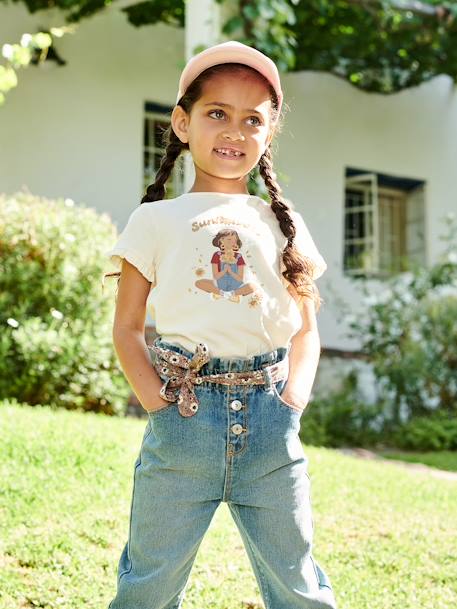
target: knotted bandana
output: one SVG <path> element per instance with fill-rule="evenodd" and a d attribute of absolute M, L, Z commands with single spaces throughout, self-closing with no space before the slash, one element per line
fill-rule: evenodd
<path fill-rule="evenodd" d="M 271 382 L 275 383 L 286 378 L 288 373 L 288 361 L 284 359 L 269 366 L 256 370 L 250 370 L 235 372 L 217 373 L 206 375 L 198 375 L 199 370 L 210 360 L 208 347 L 203 343 L 198 343 L 191 359 L 186 356 L 173 350 L 163 348 L 156 345 L 154 340 L 153 345 L 147 345 L 157 356 L 153 364 L 160 377 L 166 379 L 159 392 L 161 397 L 167 401 L 177 403 L 180 414 L 185 417 L 194 415 L 198 409 L 199 403 L 194 391 L 194 385 L 204 382 L 210 382 L 229 385 L 265 384 L 265 374 L 271 375 Z"/>

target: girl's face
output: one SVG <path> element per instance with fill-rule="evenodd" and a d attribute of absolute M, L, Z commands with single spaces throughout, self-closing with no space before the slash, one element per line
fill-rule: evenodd
<path fill-rule="evenodd" d="M 179 105 L 175 107 L 172 114 L 172 127 L 182 142 L 188 142 L 194 163 L 196 176 L 192 191 L 213 191 L 233 193 L 247 193 L 248 173 L 255 167 L 271 140 L 269 111 L 271 103 L 267 86 L 251 75 L 226 75 L 216 75 L 204 83 L 203 94 L 193 107 L 189 116 Z M 243 153 L 239 156 L 225 156 L 215 150 L 221 148 L 231 148 Z"/>
<path fill-rule="evenodd" d="M 220 239 L 221 247 L 222 251 L 236 250 L 237 248 L 237 239 L 236 235 L 228 235 Z"/>

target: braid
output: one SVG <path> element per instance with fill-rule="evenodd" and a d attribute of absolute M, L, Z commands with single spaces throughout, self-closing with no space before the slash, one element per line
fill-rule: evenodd
<path fill-rule="evenodd" d="M 179 156 L 182 150 L 189 146 L 181 142 L 174 132 L 170 125 L 164 133 L 167 143 L 165 153 L 162 158 L 156 176 L 154 183 L 148 186 L 145 194 L 141 200 L 141 204 L 145 202 L 150 202 L 165 199 L 165 184 L 168 180 L 173 169 L 176 160 Z"/>
<path fill-rule="evenodd" d="M 188 144 L 185 144 L 177 137 L 171 125 L 164 131 L 163 136 L 166 146 L 165 152 L 161 160 L 154 183 L 148 186 L 146 190 L 146 194 L 142 197 L 140 204 L 165 199 L 165 183 L 167 182 L 172 171 L 176 160 L 179 156 L 182 150 L 188 148 Z M 117 277 L 116 296 L 117 296 L 121 272 L 117 272 L 105 273 L 102 277 L 102 293 L 104 290 L 105 277 Z"/>
<path fill-rule="evenodd" d="M 282 232 L 287 239 L 287 244 L 282 253 L 282 258 L 285 268 L 282 274 L 287 281 L 291 283 L 300 297 L 310 297 L 315 301 L 316 310 L 319 310 L 322 300 L 319 295 L 319 291 L 312 278 L 313 264 L 310 259 L 300 253 L 295 246 L 296 228 L 291 213 L 291 209 L 282 196 L 282 190 L 276 179 L 276 174 L 273 167 L 271 149 L 269 145 L 259 161 L 259 172 L 263 179 L 269 194 L 272 210 L 275 214 Z"/>

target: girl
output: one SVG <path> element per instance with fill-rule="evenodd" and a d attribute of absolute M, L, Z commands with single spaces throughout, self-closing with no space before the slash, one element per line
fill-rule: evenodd
<path fill-rule="evenodd" d="M 308 402 L 318 362 L 320 346 L 315 314 L 321 303 L 314 281 L 327 267 L 301 217 L 283 198 L 272 167 L 271 140 L 278 127 L 283 97 L 277 67 L 266 55 L 241 43 L 230 41 L 208 48 L 191 59 L 184 68 L 167 138 L 166 150 L 155 179 L 108 255 L 120 271 L 112 337 L 123 371 L 149 417 L 134 472 L 128 539 L 118 562 L 117 592 L 108 609 L 180 609 L 199 545 L 221 500 L 227 503 L 245 545 L 266 609 L 336 609 L 331 582 L 312 554 L 313 529 L 308 462 L 299 437 L 300 418 Z M 190 151 L 195 168 L 195 181 L 190 191 L 173 199 L 165 199 L 165 186 L 175 161 L 183 151 Z M 153 287 L 157 337 L 152 345 L 146 345 L 144 331 L 147 297 Z M 248 191 L 249 174 L 257 165 L 271 198 L 268 203 Z"/>

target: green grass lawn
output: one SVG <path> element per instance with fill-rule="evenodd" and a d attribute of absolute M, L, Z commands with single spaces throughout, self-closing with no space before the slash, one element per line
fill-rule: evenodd
<path fill-rule="evenodd" d="M 380 456 L 390 459 L 394 459 L 416 463 L 422 463 L 431 467 L 454 472 L 457 472 L 457 451 L 424 452 L 412 452 L 396 450 L 388 450 L 384 451 L 377 451 Z"/>
<path fill-rule="evenodd" d="M 33 608 L 106 609 L 115 592 L 117 562 L 127 536 L 134 463 L 139 451 L 146 420 L 112 418 L 102 415 L 0 404 L 0 609 Z M 358 459 L 333 450 L 304 446 L 309 460 L 314 524 L 314 555 L 326 570 L 333 584 L 340 609 L 447 609 L 457 606 L 457 558 L 455 550 L 455 532 L 457 528 L 457 485 L 454 481 L 437 479 L 424 472 L 410 471 L 388 462 Z M 183 609 L 261 609 L 263 604 L 240 537 L 226 505 L 221 504 L 201 545 L 193 568 Z"/>

